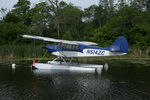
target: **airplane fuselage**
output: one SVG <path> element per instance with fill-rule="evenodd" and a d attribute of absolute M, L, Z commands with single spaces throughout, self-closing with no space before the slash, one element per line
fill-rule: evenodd
<path fill-rule="evenodd" d="M 51 52 L 52 55 L 65 57 L 92 57 L 105 56 L 109 56 L 124 55 L 128 53 L 120 52 L 115 52 L 110 50 L 110 48 L 104 48 L 92 46 L 83 45 L 79 44 L 78 46 L 70 45 L 70 47 L 68 46 L 69 47 L 65 46 L 61 46 L 61 48 L 58 44 L 58 46 L 48 46 L 46 47 L 49 52 Z"/>

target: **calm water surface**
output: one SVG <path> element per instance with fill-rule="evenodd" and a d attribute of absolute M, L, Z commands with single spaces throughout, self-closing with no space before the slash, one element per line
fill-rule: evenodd
<path fill-rule="evenodd" d="M 101 74 L 89 73 L 83 73 L 63 71 L 59 71 L 39 70 L 31 70 L 30 66 L 31 66 L 32 61 L 0 61 L 0 100 L 150 100 L 150 62 L 146 60 L 146 63 L 142 64 L 138 64 L 130 63 L 127 61 L 121 61 L 111 60 L 113 61 L 108 61 L 109 67 L 108 71 L 107 72 L 103 71 L 102 72 Z M 16 63 L 16 69 L 12 69 L 11 66 L 12 63 Z M 100 62 L 95 62 L 98 63 Z"/>

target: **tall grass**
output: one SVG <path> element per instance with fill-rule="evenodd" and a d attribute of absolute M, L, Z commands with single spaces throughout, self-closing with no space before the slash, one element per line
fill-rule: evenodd
<path fill-rule="evenodd" d="M 43 57 L 45 54 L 45 57 L 49 57 L 50 54 L 49 53 L 47 50 L 42 48 L 42 45 L 35 45 L 37 46 L 33 45 L 2 45 L 4 46 L 0 46 L 0 58 L 2 59 L 21 58 L 36 58 Z"/>
<path fill-rule="evenodd" d="M 136 47 L 132 47 L 129 49 L 129 53 L 128 56 L 135 57 L 150 57 L 150 47 L 144 48 L 146 49 L 141 49 Z"/>

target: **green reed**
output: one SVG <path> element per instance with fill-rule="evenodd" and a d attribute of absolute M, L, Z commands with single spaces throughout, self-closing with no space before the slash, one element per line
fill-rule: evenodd
<path fill-rule="evenodd" d="M 130 47 L 128 56 L 135 57 L 150 57 L 150 47 L 145 48 L 143 49 L 135 47 Z"/>
<path fill-rule="evenodd" d="M 2 45 L 4 46 L 0 46 L 0 58 L 3 59 L 19 58 L 39 58 L 44 56 L 45 54 L 45 57 L 49 57 L 50 53 L 49 55 L 48 51 L 42 48 L 42 45 L 35 45 L 37 46 L 33 45 Z"/>

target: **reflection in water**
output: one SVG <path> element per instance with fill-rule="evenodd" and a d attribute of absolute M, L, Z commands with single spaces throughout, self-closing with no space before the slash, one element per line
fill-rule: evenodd
<path fill-rule="evenodd" d="M 18 65 L 15 70 L 12 70 L 11 65 L 12 64 L 0 64 L 0 100 L 34 100 L 150 100 L 150 78 L 149 74 L 150 72 L 150 68 L 148 67 L 135 67 L 138 65 L 128 64 L 124 64 L 124 62 L 120 62 L 120 64 L 113 64 L 109 65 L 109 69 L 107 72 L 102 70 L 101 74 L 76 72 L 63 71 L 49 70 L 33 70 L 29 67 L 32 62 L 18 62 L 17 65 Z"/>
<path fill-rule="evenodd" d="M 109 91 L 110 85 L 110 81 L 109 79 L 105 79 L 101 78 L 101 76 L 97 74 L 93 73 L 81 73 L 65 71 L 61 71 L 53 70 L 54 71 L 46 70 L 34 70 L 33 72 L 35 77 L 39 79 L 37 80 L 36 78 L 36 82 L 38 85 L 39 90 L 41 90 L 39 85 L 43 84 L 45 86 L 41 88 L 43 89 L 45 88 L 44 92 L 49 92 L 50 94 L 51 95 L 47 95 L 43 98 L 41 99 L 47 99 L 50 97 L 54 99 L 60 99 L 67 100 L 65 99 L 73 100 L 71 99 L 84 100 L 92 100 L 97 99 L 104 95 Z M 42 79 L 47 80 L 43 83 Z M 50 90 L 49 88 L 46 88 L 50 86 Z M 41 92 L 39 91 L 38 91 L 39 93 Z"/>
<path fill-rule="evenodd" d="M 108 66 L 109 68 L 108 63 L 105 63 L 104 66 L 104 70 L 107 71 L 108 71 Z"/>
<path fill-rule="evenodd" d="M 33 87 L 36 91 L 38 87 L 36 81 L 34 81 L 33 83 Z"/>
<path fill-rule="evenodd" d="M 85 74 L 83 73 L 89 74 L 87 73 L 91 74 L 89 73 L 94 74 L 96 73 L 92 71 L 88 71 L 80 70 L 81 71 L 74 70 L 76 71 L 70 70 L 72 71 L 66 70 L 51 70 L 47 69 L 49 70 L 45 69 L 35 69 L 37 70 L 33 70 L 33 72 L 35 75 L 38 74 L 36 75 L 40 74 L 38 75 L 47 74 L 45 75 L 50 74 L 59 74 L 57 73 L 62 74 L 68 73 L 77 74 Z M 102 74 L 100 72 L 102 71 L 100 71 L 99 74 Z"/>

